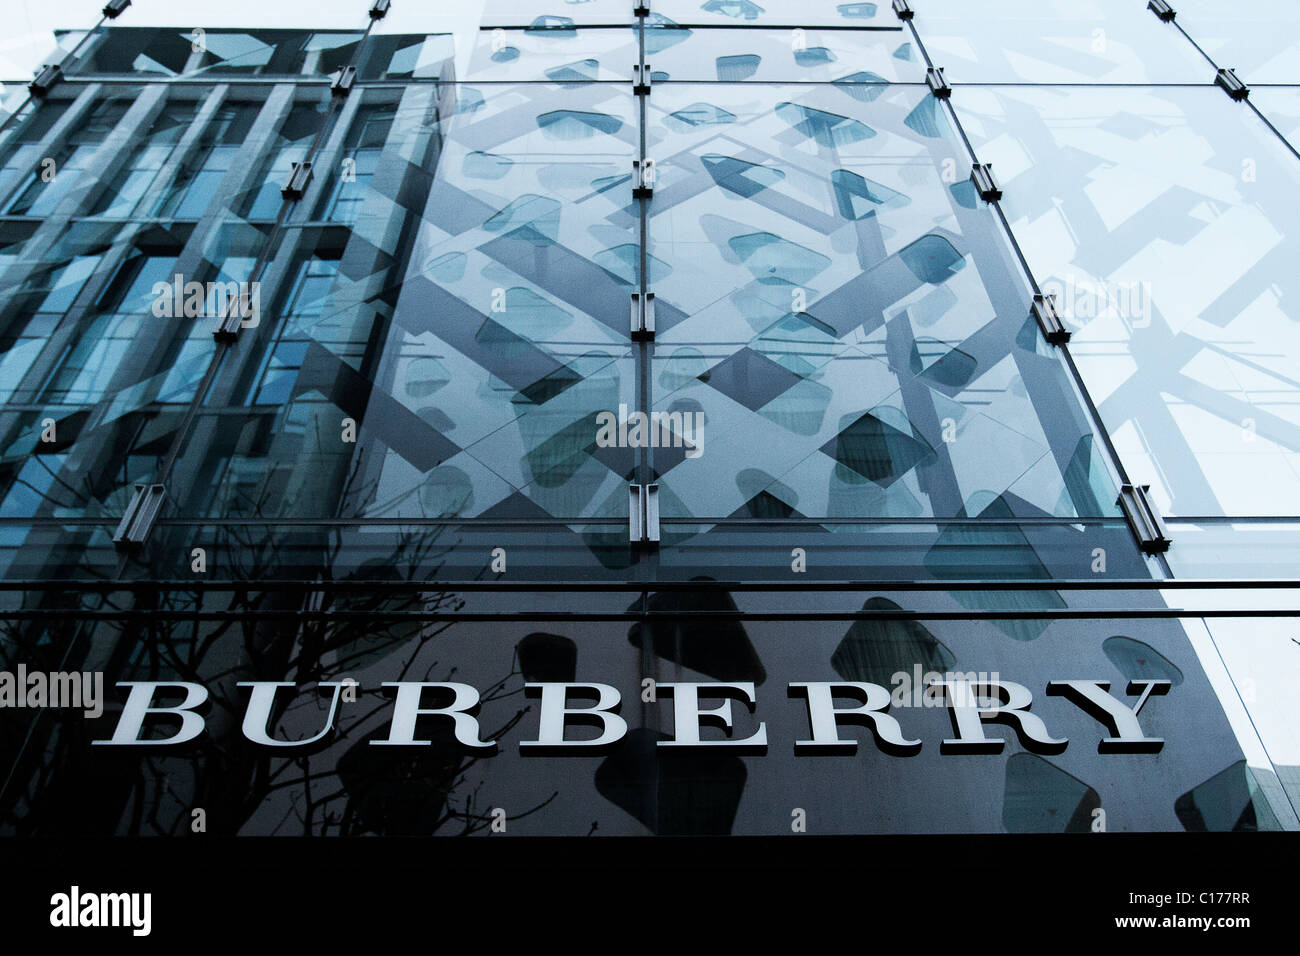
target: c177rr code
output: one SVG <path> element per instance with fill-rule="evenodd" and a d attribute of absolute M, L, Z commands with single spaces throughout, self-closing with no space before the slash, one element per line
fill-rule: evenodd
<path fill-rule="evenodd" d="M 1246 904 L 1250 903 L 1249 893 L 1239 892 L 1204 891 L 1197 896 L 1197 901 L 1201 903 L 1218 904 Z"/>

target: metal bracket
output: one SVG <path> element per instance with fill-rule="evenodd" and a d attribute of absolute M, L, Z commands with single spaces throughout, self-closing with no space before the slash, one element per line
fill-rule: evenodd
<path fill-rule="evenodd" d="M 652 80 L 651 67 L 648 62 L 643 65 L 638 63 L 633 65 L 634 76 L 633 83 L 633 91 L 636 96 L 649 95 L 651 91 Z"/>
<path fill-rule="evenodd" d="M 1063 345 L 1070 340 L 1071 334 L 1070 330 L 1066 328 L 1055 307 L 1055 297 L 1051 295 L 1035 294 L 1031 306 L 1031 311 L 1048 342 L 1054 345 Z"/>
<path fill-rule="evenodd" d="M 929 68 L 926 74 L 926 82 L 933 94 L 936 98 L 945 99 L 950 97 L 952 89 L 943 75 L 943 68 Z"/>
<path fill-rule="evenodd" d="M 369 11 L 369 15 L 372 20 L 384 19 L 391 5 L 391 0 L 376 0 Z"/>
<path fill-rule="evenodd" d="M 650 159 L 644 160 L 633 160 L 634 171 L 633 176 L 633 199 L 651 199 L 653 194 L 654 170 L 654 161 Z"/>
<path fill-rule="evenodd" d="M 980 198 L 987 202 L 992 202 L 1001 200 L 1003 196 L 1002 190 L 993 175 L 990 164 L 983 164 L 977 163 L 972 166 L 972 173 L 971 178 L 975 185 Z"/>
<path fill-rule="evenodd" d="M 165 485 L 159 483 L 153 484 L 136 484 L 135 492 L 114 534 L 113 543 L 118 550 L 125 551 L 138 549 L 146 542 L 155 521 L 160 513 L 166 497 Z"/>
<path fill-rule="evenodd" d="M 235 342 L 244 319 L 248 311 L 244 306 L 245 294 L 234 294 L 227 297 L 220 307 L 218 314 L 218 322 L 213 331 L 214 338 L 219 342 L 230 344 Z"/>
<path fill-rule="evenodd" d="M 893 0 L 892 7 L 898 19 L 906 21 L 913 19 L 914 13 L 907 0 Z"/>
<path fill-rule="evenodd" d="M 61 67 L 57 64 L 50 64 L 43 67 L 33 80 L 28 85 L 28 90 L 33 97 L 43 97 L 62 77 Z"/>
<path fill-rule="evenodd" d="M 1165 22 L 1173 22 L 1176 16 L 1176 11 L 1172 9 L 1166 0 L 1150 0 L 1148 7 L 1159 19 Z"/>
<path fill-rule="evenodd" d="M 1226 91 L 1233 100 L 1240 101 L 1247 99 L 1251 90 L 1240 80 L 1232 69 L 1220 68 L 1216 74 L 1215 83 Z"/>
<path fill-rule="evenodd" d="M 349 65 L 344 67 L 335 74 L 330 87 L 332 95 L 346 97 L 350 92 L 356 79 L 357 71 L 355 66 Z"/>
<path fill-rule="evenodd" d="M 631 293 L 631 337 L 636 340 L 653 340 L 655 335 L 654 298 L 654 293 L 647 293 L 643 296 L 638 293 Z"/>
<path fill-rule="evenodd" d="M 658 500 L 658 484 L 641 485 L 632 483 L 629 487 L 629 534 L 631 544 L 635 547 L 656 548 L 660 541 L 659 505 Z"/>
<path fill-rule="evenodd" d="M 1168 551 L 1172 543 L 1168 535 L 1165 524 L 1149 498 L 1149 485 L 1140 485 L 1124 484 L 1117 501 L 1126 518 L 1142 552 L 1153 555 Z"/>
<path fill-rule="evenodd" d="M 294 163 L 289 179 L 282 188 L 282 198 L 289 200 L 296 200 L 301 199 L 312 178 L 312 164 L 307 161 Z"/>
<path fill-rule="evenodd" d="M 649 16 L 649 7 L 648 3 L 636 3 L 633 10 L 634 17 L 641 18 Z"/>
<path fill-rule="evenodd" d="M 115 19 L 131 5 L 131 0 L 110 0 L 102 11 L 103 16 L 109 19 Z"/>

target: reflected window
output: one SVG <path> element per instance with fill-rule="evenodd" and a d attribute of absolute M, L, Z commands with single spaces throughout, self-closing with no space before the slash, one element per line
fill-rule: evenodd
<path fill-rule="evenodd" d="M 395 111 L 391 108 L 367 110 L 358 120 L 351 131 L 339 171 L 335 173 L 333 187 L 326 202 L 325 219 L 351 225 L 357 221 L 395 118 Z"/>
<path fill-rule="evenodd" d="M 140 201 L 161 170 L 194 117 L 194 104 L 166 106 L 160 112 L 123 169 L 111 178 L 90 214 L 108 217 L 124 217 L 132 215 Z"/>
<path fill-rule="evenodd" d="M 187 28 L 149 28 L 115 27 L 101 31 L 95 44 L 78 61 L 73 74 L 102 73 L 115 74 L 140 73 L 177 76 L 201 73 L 264 75 L 329 75 L 348 62 L 362 34 L 353 32 L 321 33 L 287 30 L 210 30 Z"/>
<path fill-rule="evenodd" d="M 40 163 L 28 173 L 26 184 L 17 191 L 3 209 L 4 214 L 43 217 L 53 212 L 61 200 L 78 184 L 83 184 L 95 174 L 90 165 L 92 156 L 123 117 L 129 104 L 125 99 L 100 102 L 84 120 L 77 122 L 64 141 L 47 158 L 53 163 Z"/>
<path fill-rule="evenodd" d="M 217 194 L 218 187 L 233 164 L 241 143 L 247 138 L 258 109 L 255 104 L 230 104 L 217 111 L 196 144 L 181 161 L 175 176 L 155 205 L 151 216 L 180 219 L 199 219 Z"/>
<path fill-rule="evenodd" d="M 40 143 L 66 109 L 66 103 L 48 103 L 35 110 L 14 136 L 13 145 L 8 149 L 0 166 L 0 201 L 28 174 L 35 168 L 39 171 L 41 156 Z"/>
<path fill-rule="evenodd" d="M 263 165 L 259 185 L 255 187 L 246 198 L 240 214 L 249 219 L 275 219 L 280 210 L 283 200 L 281 190 L 294 164 L 305 158 L 324 117 L 322 107 L 314 104 L 297 106 L 291 110 L 279 132 L 276 143 Z"/>
<path fill-rule="evenodd" d="M 250 403 L 258 405 L 282 405 L 288 402 L 308 348 L 313 338 L 309 330 L 323 316 L 331 287 L 339 272 L 339 259 L 314 256 L 301 264 L 286 305 L 282 330 L 260 374 Z"/>
<path fill-rule="evenodd" d="M 93 309 L 56 363 L 41 392 L 41 401 L 71 404 L 89 404 L 98 401 L 106 392 L 112 379 L 142 333 L 144 322 L 179 321 L 184 319 L 156 319 L 152 314 L 155 283 L 171 284 L 176 262 L 176 251 L 155 253 L 135 252 L 117 268 Z"/>
<path fill-rule="evenodd" d="M 51 332 L 65 313 L 69 310 L 99 261 L 99 256 L 78 256 L 47 268 L 39 269 L 26 279 L 10 300 L 12 316 L 5 318 L 0 336 L 0 401 L 8 401 L 20 388 L 25 377 L 34 364 Z"/>

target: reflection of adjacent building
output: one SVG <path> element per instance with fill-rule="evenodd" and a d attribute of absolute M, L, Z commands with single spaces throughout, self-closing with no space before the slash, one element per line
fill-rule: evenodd
<path fill-rule="evenodd" d="M 633 30 L 603 1 L 521 19 L 517 3 L 493 4 L 478 37 L 350 32 L 99 29 L 69 56 L 60 79 L 0 131 L 0 578 L 28 584 L 6 592 L 5 658 L 105 670 L 111 680 L 199 681 L 212 692 L 208 742 L 179 758 L 155 752 L 134 760 L 88 747 L 96 727 L 0 715 L 17 757 L 0 805 L 13 832 L 57 833 L 77 792 L 105 795 L 88 832 L 183 832 L 188 808 L 202 804 L 223 833 L 482 833 L 500 805 L 518 834 L 788 833 L 793 807 L 806 812 L 810 832 L 1061 832 L 1111 830 L 1295 828 L 1289 767 L 1267 773 L 1277 729 L 1224 715 L 1241 660 L 1214 663 L 1218 624 L 1195 647 L 1153 590 L 1158 577 L 1260 570 L 1221 544 L 1230 523 L 1203 514 L 1171 522 L 1176 547 L 1166 559 L 1143 552 L 1116 500 L 1136 463 L 1094 363 L 1077 370 L 1044 336 L 1032 312 L 1038 251 L 981 199 L 964 171 L 1002 123 L 1044 148 L 1054 123 L 1016 125 L 990 107 L 976 136 L 925 85 L 924 20 L 900 25 L 886 3 L 816 9 L 797 48 L 775 13 L 751 4 L 667 4 Z M 808 759 L 790 745 L 807 730 L 788 682 L 837 679 L 893 687 L 899 673 L 993 673 L 1032 689 L 1035 713 L 1073 741 L 1064 754 L 1031 754 L 1006 728 L 1003 754 L 950 757 L 938 751 L 952 724 L 945 709 L 898 704 L 896 714 L 925 743 L 918 755 L 885 754 L 864 734 L 857 752 Z M 326 682 L 348 677 L 364 688 L 329 741 L 301 759 L 251 751 L 240 736 L 241 681 Z M 770 737 L 768 753 L 668 753 L 669 705 L 641 697 L 643 680 L 752 683 Z M 630 735 L 610 753 L 539 760 L 516 749 L 535 729 L 524 681 L 604 681 L 621 689 Z M 497 756 L 462 754 L 435 724 L 421 752 L 382 749 L 385 680 L 466 681 L 484 690 L 482 723 L 503 739 Z M 1156 756 L 1097 753 L 1098 721 L 1043 693 L 1053 679 L 1170 682 L 1140 715 L 1167 746 Z M 259 283 L 260 316 L 218 337 L 216 315 L 156 316 L 156 286 L 179 276 L 202 283 Z M 598 445 L 597 416 L 625 406 L 643 414 L 697 414 L 705 424 L 703 448 Z M 112 540 L 140 485 L 164 485 L 167 506 L 140 542 Z M 1010 213 L 1039 210 L 1052 185 L 999 158 Z M 306 693 L 287 696 L 275 716 L 286 739 L 320 730 L 321 702 Z M 629 486 L 656 486 L 656 540 L 631 540 Z M 629 329 L 629 302 L 654 293 L 654 329 Z M 1142 135 L 1149 121 L 1115 114 L 1106 143 Z M 633 197 L 632 163 L 655 159 L 651 197 Z M 1005 96 L 976 76 L 958 104 Z M 1087 219 L 1094 257 L 1111 239 L 1100 214 Z M 1183 458 L 1152 453 L 1177 486 Z M 1238 408 L 1225 393 L 1201 396 L 1210 411 Z M 1088 92 L 1122 106 L 1128 89 Z M 1170 235 L 1156 212 L 1142 235 Z"/>

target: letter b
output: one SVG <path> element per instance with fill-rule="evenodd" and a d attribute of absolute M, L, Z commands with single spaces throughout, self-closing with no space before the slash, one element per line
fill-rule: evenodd
<path fill-rule="evenodd" d="M 625 735 L 627 730 L 626 721 L 616 713 L 621 701 L 617 688 L 603 684 L 544 682 L 525 684 L 526 692 L 532 695 L 540 693 L 541 699 L 538 740 L 520 742 L 521 751 L 537 753 L 556 748 L 593 748 L 615 743 Z M 586 740 L 565 740 L 566 725 L 571 719 L 575 722 L 599 723 L 602 732 L 597 738 Z M 571 689 L 579 689 L 597 695 L 596 706 L 585 708 L 568 708 L 568 694 Z"/>
<path fill-rule="evenodd" d="M 208 690 L 201 685 L 187 682 L 119 682 L 115 686 L 131 688 L 112 738 L 108 740 L 92 741 L 96 745 L 118 745 L 171 746 L 185 743 L 199 736 L 204 731 L 205 721 L 195 710 L 208 699 Z M 146 739 L 140 736 L 147 715 L 172 715 L 180 718 L 181 728 L 170 738 Z M 152 707 L 155 690 L 161 687 L 184 688 L 187 696 L 182 703 L 173 707 Z"/>

